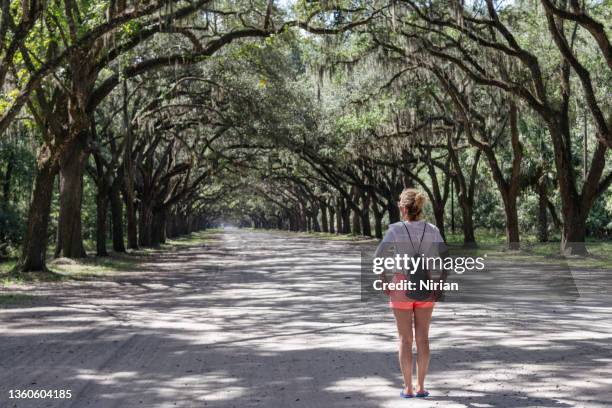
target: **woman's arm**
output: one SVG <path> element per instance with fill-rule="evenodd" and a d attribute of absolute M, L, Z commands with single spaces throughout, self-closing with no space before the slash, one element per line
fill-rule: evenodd
<path fill-rule="evenodd" d="M 395 236 L 391 227 L 390 227 L 385 234 L 382 240 L 379 244 L 374 254 L 374 258 L 383 257 L 389 256 L 389 254 L 393 255 L 396 249 L 395 244 Z M 384 270 L 381 274 L 381 280 L 384 284 L 389 283 L 389 281 Z M 384 293 L 387 295 L 391 294 L 389 290 L 385 288 Z"/>

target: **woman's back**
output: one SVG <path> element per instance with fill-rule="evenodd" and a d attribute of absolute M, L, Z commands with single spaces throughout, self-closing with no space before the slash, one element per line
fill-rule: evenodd
<path fill-rule="evenodd" d="M 435 225 L 421 220 L 417 221 L 402 221 L 391 224 L 388 230 L 378 248 L 375 256 L 387 256 L 391 253 L 402 255 L 406 254 L 410 256 L 421 255 L 432 257 L 438 256 L 441 252 L 441 246 L 445 243 L 438 229 Z"/>

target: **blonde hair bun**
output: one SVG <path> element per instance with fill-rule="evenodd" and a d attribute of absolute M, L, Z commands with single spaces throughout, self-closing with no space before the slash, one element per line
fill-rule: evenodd
<path fill-rule="evenodd" d="M 415 196 L 414 201 L 415 205 L 419 208 L 422 209 L 427 199 L 426 195 L 421 192 L 418 192 Z"/>
<path fill-rule="evenodd" d="M 424 206 L 427 200 L 427 196 L 422 192 L 416 189 L 412 188 L 405 188 L 400 195 L 400 199 L 399 204 L 400 208 L 406 208 L 409 219 L 414 220 L 421 218 Z"/>

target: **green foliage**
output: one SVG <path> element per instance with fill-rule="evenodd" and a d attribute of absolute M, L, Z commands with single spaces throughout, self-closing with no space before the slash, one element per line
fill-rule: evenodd
<path fill-rule="evenodd" d="M 276 5 L 266 19 L 268 1 L 219 1 L 207 12 L 194 12 L 175 20 L 169 13 L 192 2 L 167 3 L 156 13 L 125 21 L 96 41 L 80 43 L 109 20 L 111 1 L 80 0 L 75 3 L 76 38 L 70 38 L 71 22 L 62 2 L 45 3 L 44 14 L 28 32 L 11 61 L 11 71 L 0 96 L 0 113 L 7 111 L 37 69 L 64 51 L 68 56 L 40 80 L 23 113 L 0 139 L 0 177 L 12 166 L 7 198 L 0 195 L 0 255 L 14 255 L 23 239 L 38 154 L 61 145 L 72 126 L 72 114 L 92 109 L 96 135 L 87 135 L 89 157 L 83 183 L 81 218 L 86 249 L 93 250 L 97 229 L 98 170 L 94 152 L 112 180 L 123 179 L 127 123 L 134 135 L 134 179 L 137 208 L 150 197 L 157 209 L 179 196 L 166 210 L 175 217 L 204 216 L 210 224 L 225 222 L 240 225 L 293 227 L 298 223 L 322 221 L 321 207 L 334 208 L 355 203 L 374 221 L 374 207 L 384 214 L 383 223 L 389 223 L 389 207 L 403 186 L 414 185 L 434 196 L 435 183 L 446 200 L 442 211 L 447 231 L 453 216 L 458 230 L 463 222 L 457 187 L 451 198 L 447 181 L 461 172 L 467 180 L 479 146 L 467 134 L 490 147 L 505 182 L 511 178 L 513 154 L 508 122 L 509 104 L 518 106 L 518 128 L 522 151 L 518 207 L 521 233 L 531 240 L 538 228 L 538 187 L 543 185 L 557 214 L 562 209 L 555 156 L 549 127 L 537 110 L 510 92 L 478 83 L 449 59 L 439 58 L 431 50 L 442 51 L 493 78 L 507 78 L 515 87 L 531 83 L 535 72 L 494 48 L 484 46 L 465 33 L 473 22 L 460 20 L 446 1 L 416 2 L 423 15 L 404 3 L 375 1 L 297 2 L 289 7 Z M 569 154 L 577 191 L 584 182 L 584 169 L 592 161 L 599 131 L 585 102 L 578 76 L 571 70 L 568 89 L 559 85 L 563 57 L 551 38 L 542 8 L 518 1 L 498 5 L 499 18 L 526 51 L 533 55 L 545 81 L 545 91 L 552 110 L 559 108 L 566 90 L 572 90 L 568 100 Z M 478 240 L 486 242 L 503 239 L 506 226 L 500 183 L 494 182 L 491 159 L 483 153 L 474 178 L 473 216 Z M 581 27 L 565 22 L 563 29 L 594 84 L 595 97 L 605 115 L 609 116 L 612 73 L 591 34 Z M 612 234 L 612 194 L 609 187 L 595 200 L 587 221 L 588 237 L 607 238 Z M 88 106 L 92 91 L 116 74 L 128 92 L 117 86 L 97 107 Z M 122 265 L 97 259 L 58 267 L 92 272 L 122 270 Z M 51 245 L 55 239 L 59 206 L 56 180 L 48 232 Z M 600 21 L 609 21 L 610 11 L 606 4 L 587 2 L 589 14 Z M 77 94 L 84 63 L 95 60 L 88 78 L 91 88 Z M 469 2 L 459 11 L 466 15 L 487 16 L 480 2 Z M 459 104 L 440 77 L 442 72 L 466 99 Z M 256 36 L 222 41 L 225 35 L 258 28 Z M 130 70 L 145 60 L 157 67 L 134 76 Z M 449 22 L 440 28 L 422 19 L 432 14 Z M 20 2 L 12 1 L 9 8 L 16 22 L 21 16 Z M 295 18 L 321 35 L 286 24 Z M 478 32 L 484 39 L 506 42 L 484 29 Z M 198 235 L 169 243 L 200 243 Z M 456 151 L 459 169 L 449 165 L 451 151 Z M 57 115 L 62 115 L 58 132 L 49 122 Z M 212 55 L 201 49 L 223 43 Z M 181 54 L 173 65 L 164 66 L 165 59 Z M 612 160 L 606 160 L 604 174 L 612 172 Z M 427 207 L 427 218 L 434 220 L 433 207 Z M 549 222 L 552 238 L 560 234 Z M 5 46 L 14 32 L 1 40 Z M 449 233 L 449 241 L 460 240 Z"/>
<path fill-rule="evenodd" d="M 14 255 L 23 238 L 24 228 L 24 221 L 27 214 L 32 183 L 34 175 L 35 158 L 28 142 L 29 131 L 25 128 L 16 126 L 10 132 L 8 137 L 0 138 L 0 257 Z"/>

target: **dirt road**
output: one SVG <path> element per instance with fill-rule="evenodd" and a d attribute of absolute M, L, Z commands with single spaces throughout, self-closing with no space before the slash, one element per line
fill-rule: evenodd
<path fill-rule="evenodd" d="M 437 305 L 431 330 L 432 358 L 429 380 L 432 399 L 405 401 L 397 397 L 402 383 L 396 358 L 396 337 L 393 320 L 384 303 L 360 303 L 359 256 L 355 244 L 326 241 L 284 233 L 225 230 L 216 243 L 182 249 L 153 257 L 140 271 L 125 272 L 113 280 L 74 282 L 13 289 L 41 296 L 31 306 L 0 308 L 0 407 L 322 407 L 554 407 L 605 407 L 612 401 L 612 303 L 592 300 L 522 305 Z M 71 399 L 9 399 L 9 390 L 71 390 Z"/>

